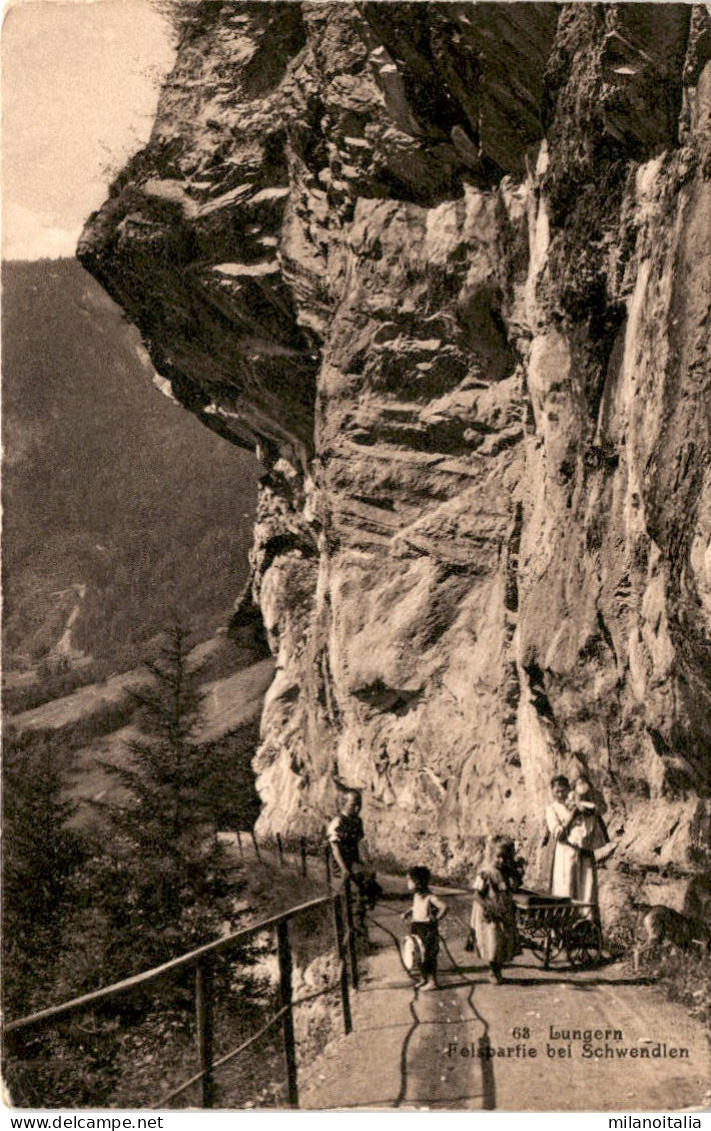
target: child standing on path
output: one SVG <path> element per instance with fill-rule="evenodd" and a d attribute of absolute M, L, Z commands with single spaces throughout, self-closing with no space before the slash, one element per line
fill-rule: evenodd
<path fill-rule="evenodd" d="M 513 847 L 511 839 L 501 836 L 493 836 L 488 839 L 483 866 L 474 883 L 474 895 L 471 920 L 471 928 L 475 934 L 478 954 L 490 965 L 492 982 L 500 984 L 502 980 L 501 969 L 520 951 L 513 898 L 514 883 L 508 873 L 507 866 Z"/>
<path fill-rule="evenodd" d="M 439 950 L 439 938 L 438 925 L 447 913 L 447 905 L 429 890 L 430 870 L 424 866 L 413 866 L 408 873 L 408 888 L 413 894 L 412 908 L 402 914 L 403 919 L 412 917 L 411 933 L 421 940 L 424 952 L 424 958 L 422 964 L 422 980 L 418 985 L 423 992 L 437 990 L 437 958 Z"/>

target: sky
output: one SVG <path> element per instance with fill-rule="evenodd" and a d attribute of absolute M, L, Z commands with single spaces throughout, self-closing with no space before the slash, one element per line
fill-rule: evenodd
<path fill-rule="evenodd" d="M 2 254 L 9 259 L 73 256 L 84 221 L 105 199 L 107 187 L 126 159 L 148 140 L 158 98 L 160 80 L 172 66 L 174 49 L 169 26 L 147 0 L 5 0 L 1 45 L 2 87 Z"/>

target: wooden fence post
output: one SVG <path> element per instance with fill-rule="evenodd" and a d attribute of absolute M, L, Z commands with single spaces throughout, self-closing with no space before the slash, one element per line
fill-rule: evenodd
<path fill-rule="evenodd" d="M 291 1107 L 298 1108 L 298 1095 L 292 998 L 292 962 L 287 918 L 277 923 L 277 938 L 280 980 L 280 1008 L 287 1007 L 282 1019 L 283 1044 L 288 1086 L 288 1102 Z"/>
<path fill-rule="evenodd" d="M 257 860 L 261 863 L 261 857 L 257 840 L 253 828 L 251 831 L 251 836 L 253 843 Z"/>
<path fill-rule="evenodd" d="M 301 853 L 301 869 L 303 877 L 307 877 L 308 871 L 307 866 L 307 862 L 306 841 L 305 837 L 301 837 L 300 847 Z"/>
<path fill-rule="evenodd" d="M 347 941 L 351 972 L 351 983 L 354 989 L 358 989 L 359 983 L 356 940 L 353 913 L 353 902 L 351 884 L 350 878 L 346 878 L 345 883 L 345 892 L 346 920 L 348 935 Z"/>
<path fill-rule="evenodd" d="M 338 957 L 341 968 L 339 979 L 340 985 L 342 1009 L 345 1032 L 347 1036 L 352 1030 L 352 1022 L 349 995 L 347 959 L 344 941 L 343 904 L 341 895 L 334 897 L 333 904 L 333 915 Z"/>
<path fill-rule="evenodd" d="M 210 959 L 197 963 L 195 984 L 196 1018 L 196 1032 L 200 1069 L 202 1073 L 202 1108 L 212 1108 L 214 1103 L 213 1050 L 213 963 Z"/>
<path fill-rule="evenodd" d="M 283 847 L 280 833 L 277 832 L 276 837 L 279 859 L 280 865 L 283 869 L 284 865 Z"/>

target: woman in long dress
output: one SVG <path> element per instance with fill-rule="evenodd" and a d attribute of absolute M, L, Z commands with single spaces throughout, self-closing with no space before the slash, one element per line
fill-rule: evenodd
<path fill-rule="evenodd" d="M 575 784 L 573 795 L 575 807 L 574 820 L 567 834 L 567 841 L 576 854 L 572 898 L 589 905 L 584 915 L 599 924 L 597 864 L 595 852 L 609 842 L 607 830 L 592 798 L 591 786 L 586 779 L 580 778 Z"/>
<path fill-rule="evenodd" d="M 552 779 L 551 785 L 554 801 L 546 808 L 546 820 L 551 846 L 551 855 L 549 881 L 549 890 L 552 895 L 570 898 L 576 898 L 578 858 L 578 849 L 568 841 L 568 835 L 577 818 L 577 811 L 566 804 L 571 792 L 570 783 L 564 775 L 558 775 Z"/>

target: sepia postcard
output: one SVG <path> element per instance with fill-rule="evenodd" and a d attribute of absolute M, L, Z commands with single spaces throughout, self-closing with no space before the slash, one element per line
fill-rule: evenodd
<path fill-rule="evenodd" d="M 3 1077 L 5 1111 L 48 1109 L 47 1127 L 163 1128 L 188 1111 L 615 1113 L 607 1127 L 700 1128 L 711 1098 L 711 13 L 708 4 L 389 0 L 22 0 L 5 5 L 2 43 Z"/>

